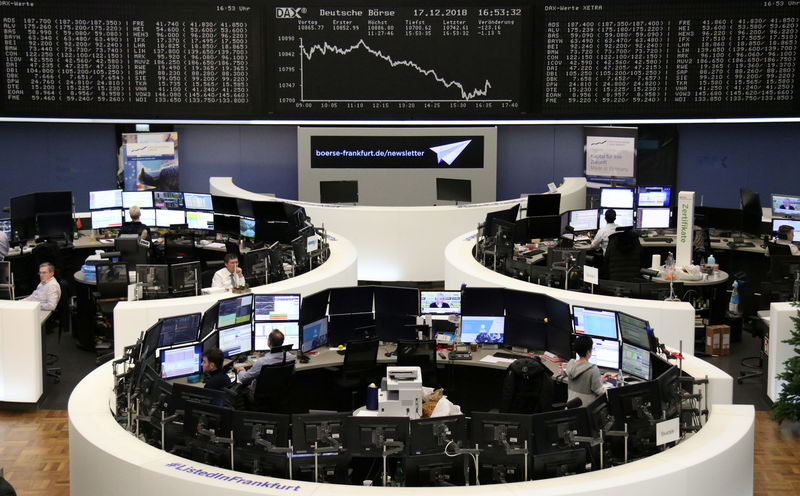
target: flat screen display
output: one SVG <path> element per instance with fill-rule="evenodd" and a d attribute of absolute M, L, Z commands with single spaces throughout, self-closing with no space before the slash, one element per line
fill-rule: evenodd
<path fill-rule="evenodd" d="M 316 348 L 326 345 L 328 341 L 328 321 L 326 317 L 305 325 L 302 327 L 302 352 L 307 353 Z"/>
<path fill-rule="evenodd" d="M 185 209 L 190 210 L 204 210 L 213 211 L 212 199 L 210 194 L 190 193 L 183 193 Z"/>
<path fill-rule="evenodd" d="M 620 345 L 619 341 L 611 339 L 593 338 L 593 347 L 589 362 L 596 365 L 601 368 L 619 370 L 620 366 Z M 576 353 L 575 358 L 580 358 Z"/>
<path fill-rule="evenodd" d="M 622 341 L 630 343 L 644 349 L 651 350 L 651 344 L 649 332 L 649 323 L 645 320 L 620 312 L 618 312 L 618 323 Z"/>
<path fill-rule="evenodd" d="M 420 291 L 420 314 L 461 314 L 461 291 Z"/>
<path fill-rule="evenodd" d="M 598 229 L 598 209 L 586 209 L 584 210 L 574 210 L 569 212 L 569 217 L 568 224 L 577 232 L 590 231 Z"/>
<path fill-rule="evenodd" d="M 158 346 L 161 347 L 177 345 L 197 340 L 201 316 L 200 312 L 186 315 L 163 318 L 162 323 Z"/>
<path fill-rule="evenodd" d="M 184 201 L 182 192 L 174 191 L 153 191 L 153 195 L 154 207 L 160 209 L 184 209 Z"/>
<path fill-rule="evenodd" d="M 251 318 L 251 311 L 253 295 L 250 294 L 226 299 L 219 301 L 218 310 L 218 316 L 217 327 L 221 329 L 227 327 L 250 322 Z"/>
<path fill-rule="evenodd" d="M 665 229 L 670 227 L 671 221 L 671 208 L 638 208 L 636 215 L 636 225 L 637 229 Z"/>
<path fill-rule="evenodd" d="M 505 318 L 496 316 L 462 316 L 461 325 L 461 342 L 468 343 L 495 343 L 502 344 L 504 335 L 504 324 Z"/>
<path fill-rule="evenodd" d="M 156 226 L 156 210 L 151 208 L 140 208 L 140 222 L 147 226 Z M 124 212 L 125 218 L 125 222 L 131 222 L 130 211 L 129 209 L 125 209 Z"/>
<path fill-rule="evenodd" d="M 625 373 L 647 381 L 651 380 L 651 374 L 650 359 L 651 355 L 649 351 L 627 343 L 622 343 L 622 359 L 621 370 Z"/>
<path fill-rule="evenodd" d="M 90 210 L 101 209 L 121 208 L 123 206 L 122 197 L 122 189 L 113 189 L 115 190 L 93 191 L 89 193 Z"/>
<path fill-rule="evenodd" d="M 156 209 L 155 221 L 155 225 L 159 227 L 169 227 L 172 225 L 180 225 L 186 223 L 185 214 L 184 210 L 176 210 Z"/>
<path fill-rule="evenodd" d="M 772 231 L 777 232 L 780 228 L 780 226 L 784 225 L 788 225 L 794 228 L 797 233 L 800 233 L 800 220 L 786 219 L 772 219 Z M 800 234 L 797 235 L 800 237 Z"/>
<path fill-rule="evenodd" d="M 299 324 L 296 322 L 256 322 L 254 325 L 254 351 L 265 351 L 269 350 L 268 341 L 269 334 L 274 330 L 278 330 L 284 334 L 284 339 L 283 346 L 292 345 L 292 349 L 299 349 Z"/>
<path fill-rule="evenodd" d="M 617 315 L 615 311 L 588 308 L 577 306 L 573 306 L 573 318 L 574 332 L 577 334 L 584 334 L 607 339 L 618 340 L 617 321 Z"/>
<path fill-rule="evenodd" d="M 239 221 L 239 234 L 244 237 L 253 238 L 255 237 L 255 230 L 256 222 L 254 219 L 240 218 Z"/>
<path fill-rule="evenodd" d="M 111 209 L 109 210 L 95 210 L 91 212 L 92 226 L 93 229 L 113 228 L 119 228 L 122 224 L 122 209 Z"/>
<path fill-rule="evenodd" d="M 226 357 L 242 353 L 246 353 L 252 350 L 253 333 L 250 323 L 248 323 L 224 329 L 218 330 L 219 338 L 219 347 Z"/>
<path fill-rule="evenodd" d="M 128 209 L 133 206 L 138 206 L 141 208 L 153 208 L 153 195 L 152 191 L 126 191 L 122 193 L 122 198 L 123 208 Z"/>
<path fill-rule="evenodd" d="M 634 209 L 634 195 L 633 188 L 600 188 L 600 208 L 629 209 Z"/>
<path fill-rule="evenodd" d="M 634 227 L 634 209 L 614 209 L 616 214 L 616 218 L 615 223 L 618 227 Z M 605 215 L 607 209 L 602 209 L 600 213 L 599 220 L 599 227 L 602 228 L 606 226 Z"/>
<path fill-rule="evenodd" d="M 771 194 L 771 203 L 773 216 L 784 216 L 782 215 L 796 216 L 800 215 L 800 197 L 798 196 L 785 195 L 781 194 Z"/>
<path fill-rule="evenodd" d="M 254 319 L 257 321 L 295 321 L 299 320 L 300 306 L 300 294 L 281 294 L 269 295 L 259 294 L 254 296 Z"/>
<path fill-rule="evenodd" d="M 160 350 L 161 372 L 162 379 L 169 379 L 187 376 L 201 373 L 202 353 L 202 345 L 198 343 Z"/>
<path fill-rule="evenodd" d="M 671 188 L 670 186 L 641 186 L 637 188 L 637 207 L 670 207 Z"/>
<path fill-rule="evenodd" d="M 206 230 L 214 230 L 214 213 L 210 211 L 198 211 L 186 210 L 186 224 L 189 229 Z"/>

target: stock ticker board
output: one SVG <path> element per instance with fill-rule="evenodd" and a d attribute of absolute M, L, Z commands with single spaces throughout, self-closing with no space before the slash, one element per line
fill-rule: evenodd
<path fill-rule="evenodd" d="M 88 1 L 0 0 L 3 33 L 0 60 L 0 117 L 57 117 L 127 119 L 267 120 L 466 120 L 781 117 L 798 116 L 800 1 L 658 1 L 648 0 L 475 2 L 363 1 L 339 2 L 316 0 L 294 2 L 178 0 Z"/>

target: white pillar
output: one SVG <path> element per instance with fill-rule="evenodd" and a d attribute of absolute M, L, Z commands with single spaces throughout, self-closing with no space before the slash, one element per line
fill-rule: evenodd
<path fill-rule="evenodd" d="M 694 223 L 694 197 L 695 193 L 690 191 L 681 191 L 678 195 L 678 204 L 676 226 L 677 237 L 676 242 L 676 266 L 682 266 L 692 264 Z"/>

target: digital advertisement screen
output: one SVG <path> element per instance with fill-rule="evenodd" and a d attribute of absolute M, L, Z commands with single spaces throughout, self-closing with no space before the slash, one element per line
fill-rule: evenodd
<path fill-rule="evenodd" d="M 311 136 L 311 169 L 464 169 L 483 168 L 484 152 L 483 136 Z"/>

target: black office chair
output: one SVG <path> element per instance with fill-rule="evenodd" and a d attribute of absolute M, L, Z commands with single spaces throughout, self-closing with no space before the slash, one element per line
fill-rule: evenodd
<path fill-rule="evenodd" d="M 201 288 L 207 288 L 211 286 L 214 274 L 220 269 L 224 267 L 224 262 L 221 260 L 216 260 L 212 261 L 205 261 L 205 269 L 201 273 Z"/>
<path fill-rule="evenodd" d="M 640 274 L 642 250 L 638 234 L 632 230 L 626 230 L 617 232 L 609 237 L 608 245 L 603 260 L 603 268 L 600 275 L 601 279 L 606 279 L 622 281 L 636 280 L 640 280 Z"/>
<path fill-rule="evenodd" d="M 436 377 L 437 367 L 437 345 L 435 340 L 400 340 L 397 345 L 397 366 L 419 366 L 422 373 L 423 384 L 432 387 L 436 387 L 438 382 Z"/>
<path fill-rule="evenodd" d="M 552 374 L 538 357 L 530 358 L 525 357 L 516 360 L 509 365 L 503 383 L 501 401 L 501 413 L 516 413 L 527 414 L 540 413 L 552 410 L 555 395 L 553 381 L 551 380 Z"/>
<path fill-rule="evenodd" d="M 770 257 L 777 256 L 792 256 L 791 247 L 785 244 L 781 244 L 774 242 L 767 242 L 767 249 Z"/>
<path fill-rule="evenodd" d="M 377 365 L 377 357 L 379 342 L 376 338 L 349 342 L 345 351 L 343 366 L 339 375 L 334 382 L 341 393 L 348 392 L 351 399 L 349 407 L 352 411 L 359 405 L 365 402 L 367 384 L 375 381 L 375 377 Z"/>
<path fill-rule="evenodd" d="M 144 246 L 140 244 L 140 240 L 138 234 L 122 234 L 115 239 L 115 251 L 120 252 L 120 261 L 126 263 L 129 270 L 134 270 L 137 264 L 149 264 L 149 246 Z"/>
<path fill-rule="evenodd" d="M 49 318 L 46 326 L 49 331 L 57 328 L 58 332 L 57 337 L 57 343 L 60 344 L 62 333 L 72 333 L 72 309 L 73 291 L 67 280 L 58 280 L 61 292 L 59 301 Z M 60 382 L 62 369 L 59 367 L 47 367 L 46 372 L 49 377 L 53 377 L 56 383 Z M 46 365 L 52 365 L 56 363 L 59 358 L 57 354 L 46 351 Z"/>
<path fill-rule="evenodd" d="M 113 337 L 113 312 L 114 308 L 118 302 L 127 298 L 127 292 L 129 281 L 127 267 L 125 263 L 105 263 L 95 265 L 97 283 L 96 290 L 93 294 L 95 301 L 96 307 L 102 318 L 100 326 L 103 330 L 103 334 L 109 339 Z"/>
<path fill-rule="evenodd" d="M 286 363 L 284 355 L 284 362 L 279 364 L 262 367 L 256 382 L 251 408 L 257 411 L 267 411 L 275 413 L 291 413 L 291 406 L 290 395 L 292 383 L 292 378 L 295 371 L 295 365 L 294 361 Z M 286 353 L 277 349 L 277 353 Z"/>

